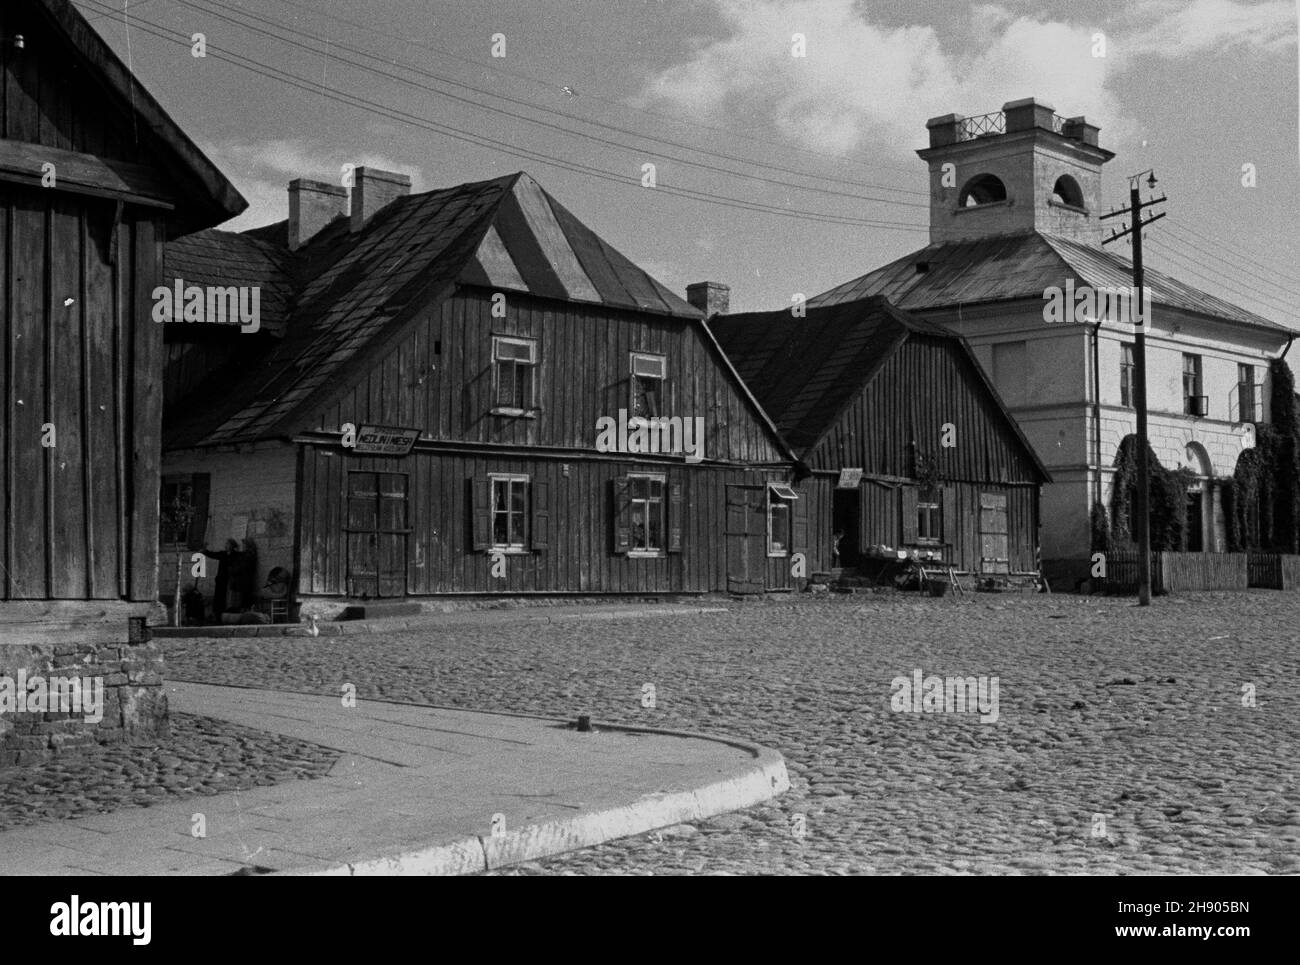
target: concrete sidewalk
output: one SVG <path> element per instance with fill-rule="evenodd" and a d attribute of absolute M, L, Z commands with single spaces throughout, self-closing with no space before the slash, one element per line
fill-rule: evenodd
<path fill-rule="evenodd" d="M 474 872 L 546 856 L 755 804 L 789 788 L 784 760 L 773 751 L 733 740 L 600 725 L 588 734 L 555 720 L 358 699 L 353 709 L 332 697 L 172 682 L 166 687 L 174 710 L 216 717 L 340 749 L 344 755 L 326 779 L 296 782 L 51 823 L 0 833 L 0 874 L 94 874 L 119 875 L 264 873 L 321 874 L 450 874 Z M 206 838 L 191 834 L 200 813 L 206 824 Z"/>
<path fill-rule="evenodd" d="M 410 629 L 435 629 L 471 625 L 475 626 L 519 623 L 552 623 L 589 620 L 604 621 L 650 617 L 668 617 L 729 612 L 726 606 L 669 604 L 619 605 L 522 606 L 518 607 L 471 609 L 442 613 L 432 612 L 367 620 L 318 622 L 318 636 L 379 633 Z M 150 627 L 151 635 L 160 638 L 221 638 L 307 636 L 307 624 L 222 625 L 195 627 Z"/>

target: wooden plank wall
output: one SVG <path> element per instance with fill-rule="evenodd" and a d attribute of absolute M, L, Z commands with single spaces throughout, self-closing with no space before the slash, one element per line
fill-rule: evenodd
<path fill-rule="evenodd" d="M 653 316 L 509 293 L 506 319 L 491 318 L 491 292 L 463 289 L 442 303 L 379 362 L 353 392 L 318 415 L 317 428 L 333 432 L 347 421 L 422 427 L 427 438 L 521 446 L 542 445 L 594 450 L 598 417 L 615 417 L 630 404 L 629 354 L 635 350 L 666 355 L 668 380 L 665 416 L 704 417 L 706 457 L 741 462 L 780 462 L 781 455 L 738 390 L 715 361 L 696 324 Z M 492 416 L 491 334 L 535 337 L 540 345 L 538 419 Z"/>
<path fill-rule="evenodd" d="M 617 594 L 699 592 L 726 589 L 725 486 L 729 483 L 760 486 L 785 479 L 780 472 L 712 468 L 680 464 L 666 467 L 618 461 L 576 460 L 566 463 L 551 459 L 422 452 L 398 460 L 344 456 L 340 450 L 306 445 L 302 454 L 301 509 L 298 520 L 300 592 L 305 595 L 344 595 L 346 590 L 346 543 L 343 531 L 348 470 L 408 473 L 412 532 L 407 544 L 407 592 L 412 595 L 444 593 L 610 593 Z M 494 472 L 525 474 L 550 486 L 551 549 L 507 557 L 507 578 L 492 578 L 489 554 L 471 549 L 468 480 Z M 632 558 L 612 553 L 612 479 L 631 471 L 666 472 L 669 484 L 683 482 L 683 552 L 656 558 Z M 768 588 L 791 587 L 788 559 L 772 557 L 767 564 Z"/>
<path fill-rule="evenodd" d="M 147 322 L 149 294 L 162 274 L 159 229 L 152 220 L 126 221 L 114 226 L 114 203 L 0 186 L 0 300 L 3 304 L 4 345 L 0 350 L 0 404 L 3 408 L 1 453 L 6 499 L 0 525 L 0 552 L 8 578 L 0 573 L 0 597 L 7 599 L 154 599 L 156 586 L 160 409 L 161 332 Z M 54 426 L 54 447 L 41 446 L 46 424 Z"/>
<path fill-rule="evenodd" d="M 885 364 L 865 390 L 845 411 L 823 441 L 808 456 L 809 465 L 816 469 L 862 468 L 870 476 L 911 476 L 914 470 L 911 442 L 915 439 L 921 452 L 936 458 L 939 477 L 951 480 L 1004 483 L 1038 481 L 1030 459 L 1017 441 L 1008 417 L 980 384 L 976 369 L 951 340 L 913 334 Z M 942 426 L 952 424 L 955 429 L 955 447 L 941 447 Z"/>
<path fill-rule="evenodd" d="M 1030 571 L 1036 570 L 1037 525 L 1035 487 L 1031 485 L 1008 486 L 991 483 L 981 484 L 943 482 L 942 487 L 954 491 L 954 498 L 940 500 L 945 508 L 952 506 L 956 518 L 943 520 L 943 542 L 952 546 L 952 561 L 962 570 L 979 573 L 982 555 L 980 533 L 980 493 L 1003 493 L 1007 495 L 1010 563 L 1011 570 Z M 861 485 L 862 529 L 860 536 L 862 548 L 881 543 L 896 547 L 902 543 L 901 497 L 899 488 L 874 480 L 864 480 Z"/>
<path fill-rule="evenodd" d="M 1224 589 L 1235 590 L 1245 590 L 1248 586 L 1246 553 L 1172 552 L 1162 552 L 1161 556 L 1165 590 L 1171 592 Z"/>
<path fill-rule="evenodd" d="M 133 131 L 122 112 L 98 86 L 87 82 L 85 69 L 63 39 L 54 33 L 35 12 L 8 2 L 0 5 L 0 85 L 0 138 L 75 151 L 109 159 L 139 161 L 148 153 L 149 131 Z M 16 33 L 24 35 L 24 46 L 18 49 L 11 40 Z"/>

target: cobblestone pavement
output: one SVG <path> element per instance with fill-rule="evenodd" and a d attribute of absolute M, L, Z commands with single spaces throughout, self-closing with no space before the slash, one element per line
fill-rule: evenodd
<path fill-rule="evenodd" d="M 60 755 L 42 763 L 0 769 L 0 831 L 61 819 L 83 817 L 131 806 L 149 806 L 156 803 L 324 776 L 341 756 L 335 750 L 209 718 L 172 713 L 172 740 L 149 744 L 104 746 Z"/>
<path fill-rule="evenodd" d="M 768 805 L 515 868 L 507 873 L 1300 873 L 1300 675 L 1296 636 L 1300 595 L 1257 591 L 1158 599 L 1146 610 L 1125 599 L 975 594 L 964 600 L 921 600 L 907 596 L 784 597 L 733 605 L 731 613 L 600 623 L 482 627 L 341 638 L 169 642 L 168 676 L 213 682 L 335 693 L 347 682 L 361 695 L 570 717 L 586 711 L 601 719 L 734 735 L 776 748 L 786 756 L 794 789 Z M 976 713 L 903 713 L 891 711 L 892 680 L 923 674 L 998 677 L 998 720 L 983 724 Z M 655 707 L 641 706 L 646 683 L 655 685 Z"/>

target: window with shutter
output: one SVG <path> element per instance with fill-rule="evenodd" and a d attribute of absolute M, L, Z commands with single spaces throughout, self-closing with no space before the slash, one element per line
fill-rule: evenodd
<path fill-rule="evenodd" d="M 470 488 L 470 498 L 471 542 L 473 550 L 487 550 L 491 544 L 492 519 L 491 514 L 491 482 L 485 474 L 473 477 L 467 481 Z"/>
<path fill-rule="evenodd" d="M 683 485 L 681 481 L 674 481 L 669 486 L 668 525 L 668 553 L 682 553 L 683 513 Z"/>
<path fill-rule="evenodd" d="M 915 545 L 918 541 L 918 505 L 919 501 L 917 487 L 909 485 L 905 485 L 900 488 L 902 527 L 902 545 Z"/>
<path fill-rule="evenodd" d="M 627 554 L 631 547 L 631 489 L 629 477 L 620 475 L 611 481 L 613 493 L 612 503 L 613 549 L 614 554 Z"/>
<path fill-rule="evenodd" d="M 532 483 L 532 512 L 531 545 L 533 550 L 549 550 L 550 529 L 549 482 L 538 479 Z"/>

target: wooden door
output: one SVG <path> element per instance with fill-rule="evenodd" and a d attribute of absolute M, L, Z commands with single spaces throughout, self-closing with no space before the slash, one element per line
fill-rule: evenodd
<path fill-rule="evenodd" d="M 763 488 L 728 484 L 726 488 L 726 508 L 727 584 L 729 592 L 742 594 L 763 592 L 765 588 L 765 556 L 766 523 Z"/>
<path fill-rule="evenodd" d="M 349 472 L 347 504 L 347 591 L 349 596 L 364 598 L 405 596 L 406 591 L 406 539 L 409 532 L 408 524 L 407 475 L 397 473 Z"/>
<path fill-rule="evenodd" d="M 1005 493 L 980 493 L 980 506 L 981 572 L 993 574 L 1005 574 L 1010 572 L 1007 506 L 1007 497 Z"/>

